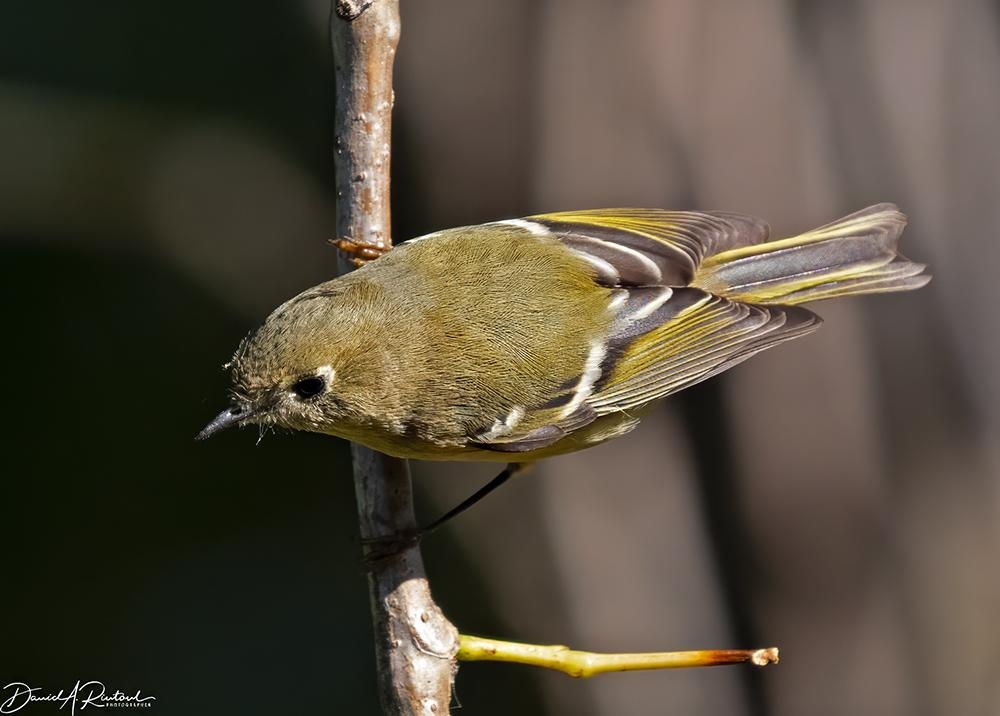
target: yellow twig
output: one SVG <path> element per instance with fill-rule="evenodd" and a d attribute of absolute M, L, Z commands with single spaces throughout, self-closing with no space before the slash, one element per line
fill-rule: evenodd
<path fill-rule="evenodd" d="M 634 653 L 599 653 L 573 650 L 563 645 L 540 645 L 509 642 L 468 635 L 460 635 L 458 656 L 459 661 L 497 661 L 530 665 L 560 671 L 574 677 L 585 678 L 608 672 L 714 666 L 743 663 L 764 666 L 779 662 L 778 648 L 774 647 L 752 650 L 710 650 Z"/>

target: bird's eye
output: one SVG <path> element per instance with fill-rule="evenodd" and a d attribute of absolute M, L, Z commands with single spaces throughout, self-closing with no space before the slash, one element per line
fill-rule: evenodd
<path fill-rule="evenodd" d="M 299 380 L 292 387 L 292 391 L 301 399 L 310 399 L 320 394 L 325 389 L 326 383 L 325 378 L 318 376 L 314 376 Z"/>

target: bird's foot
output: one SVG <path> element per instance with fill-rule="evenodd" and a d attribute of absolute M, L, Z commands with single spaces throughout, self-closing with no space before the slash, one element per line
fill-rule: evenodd
<path fill-rule="evenodd" d="M 389 251 L 393 247 L 346 238 L 331 240 L 331 242 L 336 248 L 352 257 L 351 261 L 357 268 L 382 256 Z"/>

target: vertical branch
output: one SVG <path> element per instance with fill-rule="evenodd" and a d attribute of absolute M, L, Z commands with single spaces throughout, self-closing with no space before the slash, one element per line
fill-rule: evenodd
<path fill-rule="evenodd" d="M 351 1 L 337 0 L 330 20 L 336 82 L 335 141 L 337 236 L 383 247 L 390 246 L 389 170 L 392 91 L 392 64 L 399 33 L 398 0 Z M 418 545 L 410 547 L 396 557 L 376 561 L 370 566 L 369 583 L 380 699 L 385 714 L 444 714 L 448 712 L 458 643 L 457 631 L 432 600 Z M 410 475 L 407 463 L 353 444 L 354 478 L 362 540 L 404 534 L 415 527 Z"/>

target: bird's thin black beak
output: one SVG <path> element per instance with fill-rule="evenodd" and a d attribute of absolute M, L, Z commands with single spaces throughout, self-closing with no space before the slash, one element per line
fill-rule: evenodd
<path fill-rule="evenodd" d="M 195 440 L 203 440 L 220 431 L 233 425 L 237 425 L 251 417 L 252 413 L 246 406 L 235 406 L 227 409 L 222 412 L 216 417 L 196 436 Z"/>

